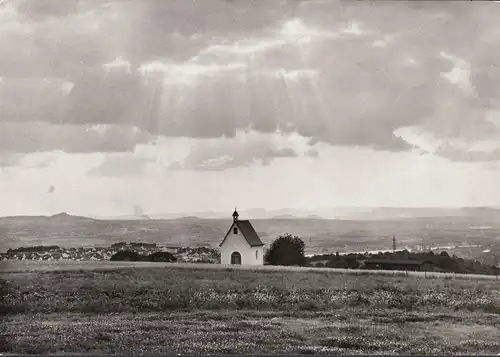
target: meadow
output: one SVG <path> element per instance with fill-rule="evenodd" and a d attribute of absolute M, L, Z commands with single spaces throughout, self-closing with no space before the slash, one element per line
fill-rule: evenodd
<path fill-rule="evenodd" d="M 70 268 L 47 269 L 6 267 L 1 275 L 1 290 L 4 298 L 0 306 L 4 318 L 1 336 L 5 346 L 1 352 L 14 353 L 130 353 L 145 354 L 168 353 L 193 354 L 222 353 L 261 353 L 422 354 L 498 354 L 500 346 L 500 283 L 496 280 L 458 279 L 451 277 L 434 277 L 346 273 L 329 269 L 242 269 L 220 266 L 216 268 L 203 265 L 179 266 L 170 264 L 126 266 L 122 264 L 114 267 L 107 261 L 108 266 L 77 265 Z"/>

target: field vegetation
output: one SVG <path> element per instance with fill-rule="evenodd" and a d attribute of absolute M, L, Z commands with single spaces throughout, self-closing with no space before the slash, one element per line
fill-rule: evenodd
<path fill-rule="evenodd" d="M 1 291 L 4 297 L 0 307 L 5 316 L 2 337 L 6 343 L 3 353 L 168 353 L 195 354 L 218 353 L 329 353 L 356 354 L 366 353 L 417 354 L 497 354 L 500 348 L 500 284 L 495 280 L 428 279 L 411 276 L 378 276 L 374 274 L 342 274 L 329 270 L 252 270 L 225 268 L 206 268 L 201 265 L 186 268 L 171 263 L 156 267 L 65 270 L 48 271 L 6 272 L 2 274 Z"/>

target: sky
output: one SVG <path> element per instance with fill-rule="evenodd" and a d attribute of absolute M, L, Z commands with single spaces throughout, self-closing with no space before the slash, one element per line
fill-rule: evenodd
<path fill-rule="evenodd" d="M 200 0 L 2 0 L 0 4 L 0 215 L 48 215 L 60 212 L 96 216 L 211 211 L 228 211 L 229 216 L 235 206 L 247 209 L 404 206 L 425 207 L 500 206 L 500 44 L 500 4 L 495 2 L 402 1 Z"/>

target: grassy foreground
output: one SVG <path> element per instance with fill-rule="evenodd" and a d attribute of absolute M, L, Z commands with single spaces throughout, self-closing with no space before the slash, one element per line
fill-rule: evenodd
<path fill-rule="evenodd" d="M 168 267 L 157 268 L 58 271 L 3 273 L 1 284 L 1 312 L 5 314 L 1 339 L 6 343 L 1 352 L 28 353 L 130 353 L 139 354 L 174 353 L 186 354 L 227 353 L 244 353 L 439 354 L 498 354 L 500 349 L 500 284 L 496 281 L 483 281 L 339 274 L 329 271 L 251 271 L 226 269 L 182 268 Z"/>

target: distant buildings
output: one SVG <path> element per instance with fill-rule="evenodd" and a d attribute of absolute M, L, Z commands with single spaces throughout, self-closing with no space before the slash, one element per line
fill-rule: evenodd
<path fill-rule="evenodd" d="M 0 253 L 0 260 L 48 260 L 52 261 L 57 260 L 89 261 L 98 260 L 108 260 L 116 253 L 123 250 L 133 251 L 142 255 L 148 255 L 157 252 L 170 252 L 177 258 L 179 262 L 193 262 L 218 263 L 219 259 L 217 250 L 206 247 L 169 247 L 153 244 L 155 243 L 130 243 L 123 242 L 119 243 L 115 243 L 110 247 L 92 247 L 64 248 L 56 246 L 23 247 L 14 249 L 10 249 L 5 253 Z"/>
<path fill-rule="evenodd" d="M 224 238 L 219 246 L 221 254 L 221 264 L 244 265 L 263 265 L 264 243 L 261 241 L 249 220 L 238 220 L 239 215 L 236 209 L 233 214 L 233 222 Z"/>
<path fill-rule="evenodd" d="M 433 267 L 433 262 L 426 260 L 399 260 L 377 259 L 369 259 L 364 261 L 364 269 L 387 270 L 412 271 L 432 271 Z"/>

